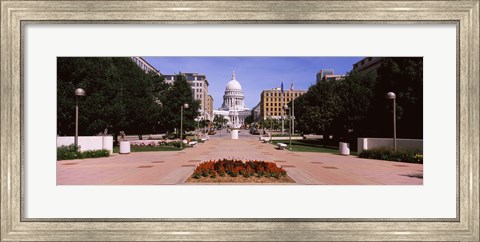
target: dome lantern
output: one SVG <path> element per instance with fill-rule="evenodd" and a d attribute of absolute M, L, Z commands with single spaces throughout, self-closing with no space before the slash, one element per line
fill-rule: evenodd
<path fill-rule="evenodd" d="M 232 77 L 231 81 L 228 82 L 226 86 L 226 92 L 229 91 L 242 91 L 242 88 L 239 82 L 236 80 L 235 71 L 233 71 L 232 76 Z"/>

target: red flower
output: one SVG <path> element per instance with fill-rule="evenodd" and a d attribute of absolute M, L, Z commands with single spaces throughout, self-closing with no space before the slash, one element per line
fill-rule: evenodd
<path fill-rule="evenodd" d="M 277 178 L 286 175 L 286 171 L 282 168 L 277 166 L 274 162 L 254 161 L 248 161 L 244 162 L 240 160 L 232 160 L 222 159 L 224 160 L 213 161 L 213 160 L 201 163 L 196 168 L 192 176 L 195 177 L 201 176 L 208 177 L 216 177 L 217 174 L 223 176 L 227 174 L 233 177 L 240 175 L 247 177 L 254 176 L 261 176 L 265 175 Z"/>

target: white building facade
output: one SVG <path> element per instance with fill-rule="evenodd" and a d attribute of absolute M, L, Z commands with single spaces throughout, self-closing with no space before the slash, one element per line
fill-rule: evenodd
<path fill-rule="evenodd" d="M 223 102 L 221 108 L 218 110 L 214 110 L 214 114 L 224 116 L 224 118 L 228 120 L 227 125 L 234 128 L 239 128 L 244 124 L 245 118 L 251 114 L 250 109 L 246 107 L 244 100 L 244 96 L 242 88 L 240 84 L 236 79 L 235 71 L 233 72 L 231 80 L 227 83 L 223 97 Z"/>

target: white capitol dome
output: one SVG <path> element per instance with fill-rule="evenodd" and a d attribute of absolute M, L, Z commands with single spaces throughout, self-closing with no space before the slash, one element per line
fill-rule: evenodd
<path fill-rule="evenodd" d="M 225 92 L 223 98 L 223 102 L 221 110 L 232 111 L 237 111 L 248 110 L 248 109 L 245 105 L 244 100 L 244 96 L 241 85 L 236 79 L 235 72 L 234 73 L 233 71 L 231 80 L 228 82 L 225 88 Z"/>
<path fill-rule="evenodd" d="M 236 79 L 234 71 L 232 74 L 232 79 L 227 83 L 223 97 L 223 102 L 222 106 L 218 111 L 214 111 L 214 114 L 221 115 L 225 117 L 228 121 L 229 126 L 238 128 L 243 124 L 246 117 L 250 115 L 249 108 L 246 107 L 244 100 L 244 96 L 241 85 Z"/>
<path fill-rule="evenodd" d="M 235 78 L 235 74 L 234 73 L 232 77 L 233 79 L 227 83 L 226 87 L 226 91 L 241 91 L 242 89 L 241 85 L 240 84 Z"/>

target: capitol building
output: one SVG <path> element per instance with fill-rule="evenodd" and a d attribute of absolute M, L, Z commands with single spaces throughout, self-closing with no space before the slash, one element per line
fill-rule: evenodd
<path fill-rule="evenodd" d="M 241 127 L 244 123 L 245 118 L 251 114 L 250 109 L 245 106 L 243 90 L 240 84 L 236 79 L 235 72 L 233 72 L 231 80 L 227 83 L 223 97 L 223 102 L 221 108 L 213 111 L 214 115 L 220 115 L 224 117 L 227 121 L 227 125 L 233 128 L 237 128 Z"/>

